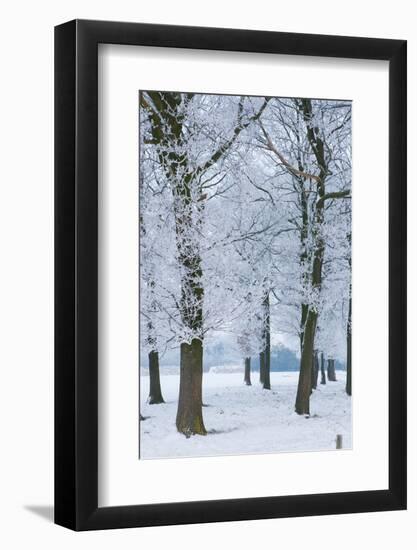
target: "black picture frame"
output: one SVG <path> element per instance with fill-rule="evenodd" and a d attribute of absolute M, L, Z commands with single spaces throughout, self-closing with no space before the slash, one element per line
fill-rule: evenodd
<path fill-rule="evenodd" d="M 55 523 L 76 530 L 86 530 L 239 520 L 395 510 L 406 509 L 406 127 L 406 41 L 212 28 L 205 28 L 97 21 L 74 20 L 55 27 Z M 385 490 L 269 497 L 111 507 L 98 507 L 98 288 L 98 43 L 168 47 L 377 60 L 389 61 L 389 476 L 389 488 Z"/>

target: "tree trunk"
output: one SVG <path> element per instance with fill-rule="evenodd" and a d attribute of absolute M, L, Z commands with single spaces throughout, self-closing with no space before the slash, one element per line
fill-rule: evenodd
<path fill-rule="evenodd" d="M 328 359 L 328 364 L 327 371 L 328 381 L 336 382 L 337 381 L 336 377 L 335 368 L 335 360 L 333 359 Z"/>
<path fill-rule="evenodd" d="M 265 351 L 265 361 L 264 374 L 263 389 L 271 390 L 270 379 L 270 344 L 269 344 Z"/>
<path fill-rule="evenodd" d="M 266 292 L 264 300 L 265 320 L 264 349 L 264 370 L 263 389 L 271 390 L 270 379 L 270 359 L 271 355 L 270 322 L 270 311 L 269 292 Z"/>
<path fill-rule="evenodd" d="M 202 413 L 202 384 L 203 362 L 203 311 L 204 291 L 202 277 L 202 267 L 201 257 L 199 252 L 198 239 L 194 240 L 197 232 L 201 230 L 202 216 L 204 207 L 203 203 L 196 207 L 193 216 L 193 205 L 191 197 L 192 178 L 184 177 L 174 192 L 178 258 L 182 271 L 180 308 L 183 325 L 195 336 L 189 344 L 181 343 L 180 372 L 180 387 L 177 416 L 177 430 L 188 437 L 194 434 L 206 435 Z"/>
<path fill-rule="evenodd" d="M 346 370 L 346 392 L 350 397 L 352 394 L 352 284 L 350 279 L 349 292 L 349 303 L 346 336 L 347 351 Z M 348 231 L 347 238 L 349 245 L 349 249 L 348 262 L 350 273 L 351 271 L 352 264 L 351 249 L 351 232 Z"/>
<path fill-rule="evenodd" d="M 320 360 L 321 366 L 320 365 L 321 374 L 321 384 L 326 384 L 325 364 L 325 361 L 323 352 L 321 352 L 321 362 Z"/>
<path fill-rule="evenodd" d="M 157 351 L 153 350 L 154 351 L 149 352 L 148 359 L 149 357 L 149 368 L 150 388 L 148 400 L 148 404 L 157 404 L 164 403 L 164 400 L 162 396 L 160 383 L 159 360 L 159 355 Z"/>
<path fill-rule="evenodd" d="M 352 352 L 351 329 L 351 320 L 352 300 L 350 296 L 349 303 L 349 307 L 347 327 L 347 350 L 346 383 L 346 392 L 350 397 L 352 394 Z"/>
<path fill-rule="evenodd" d="M 333 381 L 335 382 L 337 381 L 335 367 L 335 361 L 333 358 L 332 363 L 332 367 L 333 377 Z"/>
<path fill-rule="evenodd" d="M 202 370 L 203 346 L 201 340 L 197 339 L 193 339 L 191 344 L 182 343 L 180 350 L 180 381 L 179 398 L 176 422 L 177 430 L 188 437 L 195 434 L 206 435 L 206 431 L 203 420 L 202 411 L 202 382 L 203 368 Z"/>
<path fill-rule="evenodd" d="M 317 388 L 318 374 L 319 370 L 319 366 L 318 353 L 315 349 L 312 364 L 312 382 L 311 387 L 312 385 L 312 390 Z"/>
<path fill-rule="evenodd" d="M 300 364 L 300 369 L 295 408 L 296 413 L 302 415 L 310 415 L 310 401 L 311 383 L 315 333 L 317 321 L 317 313 L 310 309 L 307 315 L 307 321 L 306 319 L 303 341 L 303 345 Z"/>
<path fill-rule="evenodd" d="M 262 385 L 264 384 L 265 376 L 265 355 L 264 351 L 259 352 L 260 376 L 259 380 Z"/>
<path fill-rule="evenodd" d="M 315 209 L 314 216 L 310 217 L 309 224 L 312 229 L 312 268 L 311 275 L 307 274 L 306 281 L 311 281 L 311 288 L 318 297 L 321 291 L 322 279 L 322 270 L 325 246 L 321 229 L 324 222 L 324 209 L 325 183 L 328 170 L 326 160 L 324 143 L 320 136 L 319 128 L 315 126 L 311 99 L 298 99 L 297 103 L 306 124 L 306 135 L 320 172 L 316 178 L 317 185 L 316 189 L 319 200 L 315 202 Z M 314 348 L 315 335 L 317 323 L 317 309 L 309 304 L 302 338 L 302 344 L 300 370 L 295 409 L 298 414 L 310 414 L 309 406 L 311 387 L 312 367 Z"/>
<path fill-rule="evenodd" d="M 246 385 L 251 386 L 251 358 L 246 356 L 245 361 L 244 381 L 244 382 Z"/>
<path fill-rule="evenodd" d="M 204 290 L 202 282 L 202 271 L 199 247 L 199 237 L 203 220 L 204 202 L 199 202 L 195 192 L 199 189 L 199 183 L 193 167 L 190 167 L 188 156 L 183 146 L 183 135 L 184 113 L 181 108 L 183 101 L 191 101 L 193 94 L 183 95 L 179 93 L 153 91 L 140 94 L 141 107 L 147 110 L 151 125 L 153 142 L 161 146 L 158 153 L 160 163 L 172 188 L 178 258 L 181 271 L 181 296 L 180 311 L 182 323 L 189 333 L 195 336 L 190 344 L 181 344 L 180 375 L 180 390 L 176 423 L 178 431 L 188 436 L 195 434 L 206 434 L 202 416 L 202 370 L 203 306 Z M 147 96 L 151 98 L 153 106 L 148 103 Z"/>

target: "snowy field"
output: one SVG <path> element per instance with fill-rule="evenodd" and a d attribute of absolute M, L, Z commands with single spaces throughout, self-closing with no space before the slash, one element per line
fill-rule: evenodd
<path fill-rule="evenodd" d="M 341 434 L 343 438 L 343 448 L 351 448 L 351 398 L 345 394 L 345 372 L 337 371 L 338 381 L 318 386 L 311 397 L 310 404 L 311 417 L 307 418 L 296 414 L 294 408 L 298 377 L 298 372 L 271 372 L 271 391 L 263 390 L 258 383 L 259 372 L 252 373 L 252 386 L 243 385 L 243 373 L 218 373 L 211 371 L 203 375 L 203 416 L 208 436 L 193 436 L 188 439 L 176 431 L 175 423 L 179 383 L 179 376 L 175 374 L 165 374 L 161 371 L 161 386 L 165 404 L 150 405 L 146 402 L 149 390 L 149 377 L 141 374 L 141 413 L 147 419 L 140 422 L 140 457 L 145 459 L 156 458 L 248 454 L 329 450 L 335 449 L 336 434 Z"/>

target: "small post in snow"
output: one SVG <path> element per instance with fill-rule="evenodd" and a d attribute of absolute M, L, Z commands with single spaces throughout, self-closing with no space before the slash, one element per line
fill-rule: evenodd
<path fill-rule="evenodd" d="M 337 434 L 336 439 L 336 449 L 342 449 L 343 445 L 343 438 L 341 434 Z"/>

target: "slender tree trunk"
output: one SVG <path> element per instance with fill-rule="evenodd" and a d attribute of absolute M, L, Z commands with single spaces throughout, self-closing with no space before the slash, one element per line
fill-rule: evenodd
<path fill-rule="evenodd" d="M 347 366 L 346 371 L 347 369 L 346 376 L 346 393 L 351 396 L 352 394 L 352 352 L 351 329 L 352 300 L 350 296 L 349 303 L 349 307 L 347 327 Z"/>
<path fill-rule="evenodd" d="M 314 342 L 317 320 L 317 313 L 310 309 L 307 315 L 307 319 L 305 325 L 301 358 L 299 379 L 295 407 L 295 411 L 301 415 L 310 415 L 310 398 L 311 386 L 312 368 L 314 348 Z"/>
<path fill-rule="evenodd" d="M 302 178 L 298 178 L 301 190 L 300 197 L 301 204 L 302 222 L 300 238 L 301 242 L 301 249 L 300 262 L 302 270 L 302 287 L 305 291 L 308 287 L 310 275 L 307 270 L 307 266 L 309 265 L 308 258 L 309 255 L 307 245 L 309 230 L 308 196 L 304 188 L 305 183 Z M 301 306 L 300 337 L 300 353 L 302 353 L 303 342 L 305 326 L 308 312 L 308 304 L 304 303 Z M 299 163 L 299 170 L 304 170 L 300 158 Z"/>
<path fill-rule="evenodd" d="M 317 388 L 318 374 L 319 370 L 319 366 L 318 353 L 315 349 L 312 364 L 312 390 Z"/>
<path fill-rule="evenodd" d="M 335 360 L 333 359 L 328 359 L 328 364 L 327 371 L 328 381 L 334 382 L 337 381 L 336 377 L 335 368 Z"/>
<path fill-rule="evenodd" d="M 350 280 L 349 291 L 349 303 L 346 336 L 347 351 L 346 370 L 346 392 L 350 397 L 352 394 L 352 285 Z M 350 272 L 351 272 L 352 261 L 351 252 L 351 231 L 348 231 L 347 238 L 349 245 L 348 263 Z"/>
<path fill-rule="evenodd" d="M 244 382 L 246 385 L 251 386 L 251 358 L 246 356 L 245 361 L 244 381 Z"/>
<path fill-rule="evenodd" d="M 204 425 L 202 413 L 202 377 L 203 373 L 202 366 L 203 346 L 201 340 L 197 339 L 193 339 L 191 344 L 182 343 L 180 350 L 181 355 L 180 364 L 180 383 L 179 398 L 176 422 L 177 430 L 188 437 L 194 434 L 204 435 L 207 433 Z"/>
<path fill-rule="evenodd" d="M 148 359 L 149 357 L 149 368 L 150 388 L 148 400 L 148 404 L 156 404 L 165 403 L 161 391 L 160 381 L 159 360 L 159 355 L 157 351 L 153 350 L 154 351 L 149 352 Z"/>
<path fill-rule="evenodd" d="M 262 385 L 264 384 L 265 376 L 265 355 L 264 351 L 259 352 L 260 376 L 259 380 Z"/>
<path fill-rule="evenodd" d="M 308 308 L 308 304 L 302 304 L 301 307 L 301 314 L 300 331 L 300 335 L 299 333 L 300 339 L 300 353 L 302 353 L 304 335 L 306 319 L 307 319 Z M 305 280 L 306 276 L 304 276 Z"/>
<path fill-rule="evenodd" d="M 265 321 L 265 329 L 264 342 L 265 346 L 264 351 L 264 372 L 263 389 L 271 390 L 270 379 L 270 364 L 271 350 L 270 327 L 270 311 L 269 292 L 267 292 L 264 299 Z"/>
<path fill-rule="evenodd" d="M 264 376 L 263 389 L 271 390 L 270 377 L 270 346 L 269 344 L 265 351 L 265 372 Z"/>
<path fill-rule="evenodd" d="M 321 354 L 320 364 L 321 376 L 321 384 L 326 384 L 326 380 L 325 365 L 324 353 L 322 351 Z"/>

